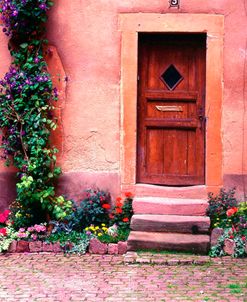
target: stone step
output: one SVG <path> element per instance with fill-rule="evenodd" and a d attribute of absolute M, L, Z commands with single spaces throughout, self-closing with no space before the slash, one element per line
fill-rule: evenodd
<path fill-rule="evenodd" d="M 205 254 L 209 251 L 210 237 L 207 235 L 197 235 L 174 233 L 147 232 L 131 231 L 128 239 L 127 248 L 130 251 L 134 251 L 142 249 L 162 250 L 179 251 L 183 252 L 187 251 L 200 254 Z"/>
<path fill-rule="evenodd" d="M 135 196 L 143 197 L 146 196 L 162 197 L 169 198 L 174 198 L 195 199 L 207 199 L 208 195 L 206 186 L 204 185 L 191 186 L 179 187 L 175 187 L 163 186 L 147 184 L 136 184 L 135 187 Z M 131 188 L 126 188 L 126 191 L 130 191 L 133 189 Z"/>
<path fill-rule="evenodd" d="M 135 197 L 133 201 L 133 209 L 135 214 L 149 214 L 172 215 L 195 216 L 206 216 L 206 211 L 208 204 L 207 200 L 201 199 L 182 199 L 172 198 L 150 197 Z"/>
<path fill-rule="evenodd" d="M 169 215 L 160 215 L 140 214 L 136 214 L 132 216 L 131 223 L 131 230 L 136 231 L 160 232 L 168 232 L 183 233 L 200 234 L 204 234 L 209 233 L 210 221 L 209 217 L 201 216 L 191 216 Z"/>

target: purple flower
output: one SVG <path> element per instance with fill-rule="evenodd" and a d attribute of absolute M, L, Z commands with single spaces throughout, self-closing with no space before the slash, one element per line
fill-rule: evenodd
<path fill-rule="evenodd" d="M 31 85 L 32 85 L 32 83 L 28 78 L 25 82 L 26 84 Z"/>
<path fill-rule="evenodd" d="M 12 16 L 17 16 L 18 15 L 18 11 L 16 10 L 14 10 L 12 14 Z"/>
<path fill-rule="evenodd" d="M 47 7 L 45 3 L 43 3 L 39 5 L 39 8 L 43 10 L 47 10 Z"/>
<path fill-rule="evenodd" d="M 43 81 L 42 80 L 42 76 L 39 76 L 35 79 L 39 82 Z"/>
<path fill-rule="evenodd" d="M 39 58 L 37 56 L 34 60 L 34 61 L 36 64 L 39 63 Z"/>
<path fill-rule="evenodd" d="M 57 99 L 58 95 L 58 91 L 56 87 L 53 89 L 54 95 Z"/>
<path fill-rule="evenodd" d="M 27 172 L 27 165 L 23 165 L 22 167 L 22 171 L 25 172 Z"/>

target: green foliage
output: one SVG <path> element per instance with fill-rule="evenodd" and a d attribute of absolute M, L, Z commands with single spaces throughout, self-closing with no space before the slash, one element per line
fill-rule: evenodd
<path fill-rule="evenodd" d="M 65 247 L 65 252 L 67 253 L 71 253 L 84 254 L 86 251 L 89 244 L 89 239 L 87 235 L 83 232 L 69 231 L 70 232 L 65 231 L 62 231 L 51 234 L 48 238 L 47 236 L 46 242 L 51 243 L 59 242 L 61 246 Z"/>
<path fill-rule="evenodd" d="M 118 243 L 120 241 L 126 241 L 128 238 L 130 231 L 129 229 L 123 229 L 119 228 L 117 232 L 117 235 L 115 236 L 110 235 L 106 233 L 99 237 L 97 237 L 101 242 L 106 243 Z"/>
<path fill-rule="evenodd" d="M 67 200 L 62 196 L 55 196 L 54 183 L 61 173 L 61 169 L 56 166 L 56 154 L 58 150 L 50 145 L 49 137 L 52 131 L 56 129 L 57 122 L 52 113 L 58 96 L 56 88 L 53 88 L 51 78 L 47 70 L 47 66 L 43 56 L 44 51 L 43 47 L 47 42 L 43 36 L 45 29 L 44 23 L 47 18 L 47 11 L 52 5 L 54 1 L 32 0 L 0 0 L 0 6 L 2 13 L 2 20 L 5 26 L 3 30 L 7 35 L 11 36 L 9 47 L 13 60 L 12 64 L 4 79 L 0 81 L 0 128 L 2 128 L 2 146 L 3 152 L 2 156 L 6 161 L 6 165 L 12 164 L 18 169 L 17 178 L 17 199 L 12 205 L 12 217 L 15 227 L 25 226 L 40 222 L 48 216 L 61 221 L 72 212 L 72 202 Z"/>

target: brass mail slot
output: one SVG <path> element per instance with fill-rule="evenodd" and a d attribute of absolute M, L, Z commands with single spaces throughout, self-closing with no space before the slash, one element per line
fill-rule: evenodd
<path fill-rule="evenodd" d="M 183 111 L 182 106 L 158 106 L 157 104 L 156 108 L 158 111 L 167 112 L 181 112 Z"/>

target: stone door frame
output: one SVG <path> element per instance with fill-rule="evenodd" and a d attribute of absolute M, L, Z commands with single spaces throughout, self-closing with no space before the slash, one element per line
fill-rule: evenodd
<path fill-rule="evenodd" d="M 198 14 L 180 14 L 130 13 L 118 15 L 122 41 L 121 48 L 121 126 L 120 173 L 121 189 L 135 191 L 136 179 L 136 157 L 137 135 L 137 81 L 138 59 L 138 32 L 149 33 L 155 32 L 164 33 L 206 33 L 207 37 L 206 70 L 206 85 L 205 112 L 207 120 L 206 127 L 206 145 L 205 168 L 205 185 L 208 191 L 217 191 L 222 185 L 222 145 L 221 122 L 223 91 L 223 48 L 224 26 L 224 15 Z"/>

